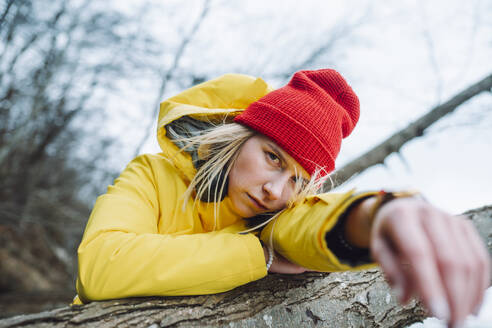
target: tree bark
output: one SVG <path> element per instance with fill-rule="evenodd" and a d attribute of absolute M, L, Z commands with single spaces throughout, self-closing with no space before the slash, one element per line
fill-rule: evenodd
<path fill-rule="evenodd" d="M 66 307 L 30 315 L 22 315 L 0 320 L 0 328 L 21 327 L 143 327 L 147 328 L 200 326 L 205 327 L 403 327 L 422 320 L 426 315 L 419 303 L 413 300 L 408 305 L 402 306 L 398 304 L 379 270 L 366 270 L 368 271 L 333 273 L 308 273 L 300 275 L 270 275 L 260 280 L 221 294 L 199 296 L 138 298 L 95 302 L 81 306 Z M 471 219 L 486 242 L 490 254 L 492 254 L 492 205 L 464 213 Z"/>
<path fill-rule="evenodd" d="M 325 186 L 325 190 L 329 190 L 342 184 L 354 176 L 362 172 L 369 167 L 379 164 L 383 164 L 386 157 L 395 152 L 399 152 L 403 145 L 416 137 L 422 136 L 427 128 L 446 115 L 452 112 L 458 107 L 465 102 L 484 91 L 491 91 L 492 87 L 492 73 L 488 76 L 465 89 L 444 103 L 433 108 L 427 113 L 415 121 L 411 123 L 405 128 L 395 133 L 378 145 L 334 172 L 332 176 L 333 183 L 329 180 Z"/>

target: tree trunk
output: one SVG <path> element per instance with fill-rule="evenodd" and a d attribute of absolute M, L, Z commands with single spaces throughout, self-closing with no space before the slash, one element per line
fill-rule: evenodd
<path fill-rule="evenodd" d="M 334 273 L 330 274 L 318 273 L 308 273 L 290 276 L 274 274 L 257 281 L 225 293 L 200 296 L 135 298 L 91 303 L 87 305 L 62 308 L 30 315 L 24 315 L 0 320 L 0 328 L 15 327 L 141 327 L 149 328 L 198 326 L 203 327 L 404 327 L 425 318 L 425 312 L 415 300 L 404 306 L 398 305 L 379 270 L 367 271 Z M 487 243 L 488 250 L 492 255 L 492 205 L 464 213 L 473 220 L 478 230 Z"/>

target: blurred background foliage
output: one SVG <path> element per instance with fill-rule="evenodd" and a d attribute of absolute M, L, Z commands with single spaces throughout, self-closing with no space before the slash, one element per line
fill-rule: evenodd
<path fill-rule="evenodd" d="M 101 192 L 115 174 L 101 165 L 109 154 L 107 150 L 112 141 L 102 133 L 106 128 L 105 96 L 116 92 L 117 78 L 124 78 L 130 69 L 138 69 L 130 50 L 136 39 L 136 34 L 120 32 L 131 19 L 106 5 L 102 6 L 93 1 L 51 1 L 9 0 L 0 2 L 0 239 L 1 247 L 0 295 L 5 298 L 11 293 L 20 293 L 16 299 L 26 298 L 22 293 L 43 291 L 49 294 L 58 291 L 63 302 L 69 301 L 73 295 L 76 266 L 74 261 L 75 249 L 89 214 L 94 195 Z M 4 310 L 1 315 L 7 315 L 9 311 Z M 12 303 L 8 298 L 5 303 Z"/>

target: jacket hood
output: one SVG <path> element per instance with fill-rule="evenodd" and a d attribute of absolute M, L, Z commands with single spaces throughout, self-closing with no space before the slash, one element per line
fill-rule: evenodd
<path fill-rule="evenodd" d="M 163 153 L 174 165 L 186 180 L 191 181 L 196 172 L 190 154 L 186 152 L 180 152 L 178 148 L 168 136 L 166 127 L 181 118 L 187 117 L 200 122 L 207 122 L 219 124 L 223 122 L 232 122 L 233 118 L 254 102 L 273 90 L 263 79 L 240 74 L 226 74 L 215 79 L 196 85 L 161 103 L 158 120 L 157 135 L 158 142 Z"/>

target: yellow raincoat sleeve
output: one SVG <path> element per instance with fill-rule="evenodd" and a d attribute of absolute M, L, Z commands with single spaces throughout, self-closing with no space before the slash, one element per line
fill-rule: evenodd
<path fill-rule="evenodd" d="M 353 191 L 345 193 L 329 193 L 313 196 L 309 196 L 293 207 L 285 210 L 275 219 L 270 222 L 261 232 L 261 240 L 266 244 L 273 246 L 276 252 L 291 261 L 311 270 L 329 272 L 366 269 L 376 266 L 372 263 L 354 266 L 344 263 L 330 250 L 330 245 L 326 244 L 325 236 L 335 225 L 340 217 L 348 208 L 352 204 L 358 200 L 376 194 L 377 192 L 362 193 L 355 195 Z"/>
<path fill-rule="evenodd" d="M 258 238 L 252 234 L 242 235 L 230 227 L 220 231 L 204 233 L 195 233 L 191 230 L 202 229 L 198 218 L 185 218 L 172 221 L 167 226 L 159 221 L 169 219 L 159 216 L 164 213 L 172 213 L 174 199 L 169 199 L 169 205 L 164 198 L 177 193 L 172 188 L 180 189 L 180 181 L 165 160 L 157 160 L 150 155 L 144 155 L 137 158 L 130 163 L 106 194 L 98 198 L 91 215 L 78 250 L 79 269 L 76 287 L 80 301 L 85 301 L 142 296 L 179 295 L 209 294 L 226 291 L 267 275 L 264 254 Z M 158 230 L 159 226 L 180 231 L 176 234 L 160 234 Z M 168 183 L 162 183 L 166 174 L 170 176 Z M 155 181 L 158 173 L 161 184 Z M 80 303 L 77 299 L 74 304 Z M 177 207 L 181 208 L 181 202 Z"/>

